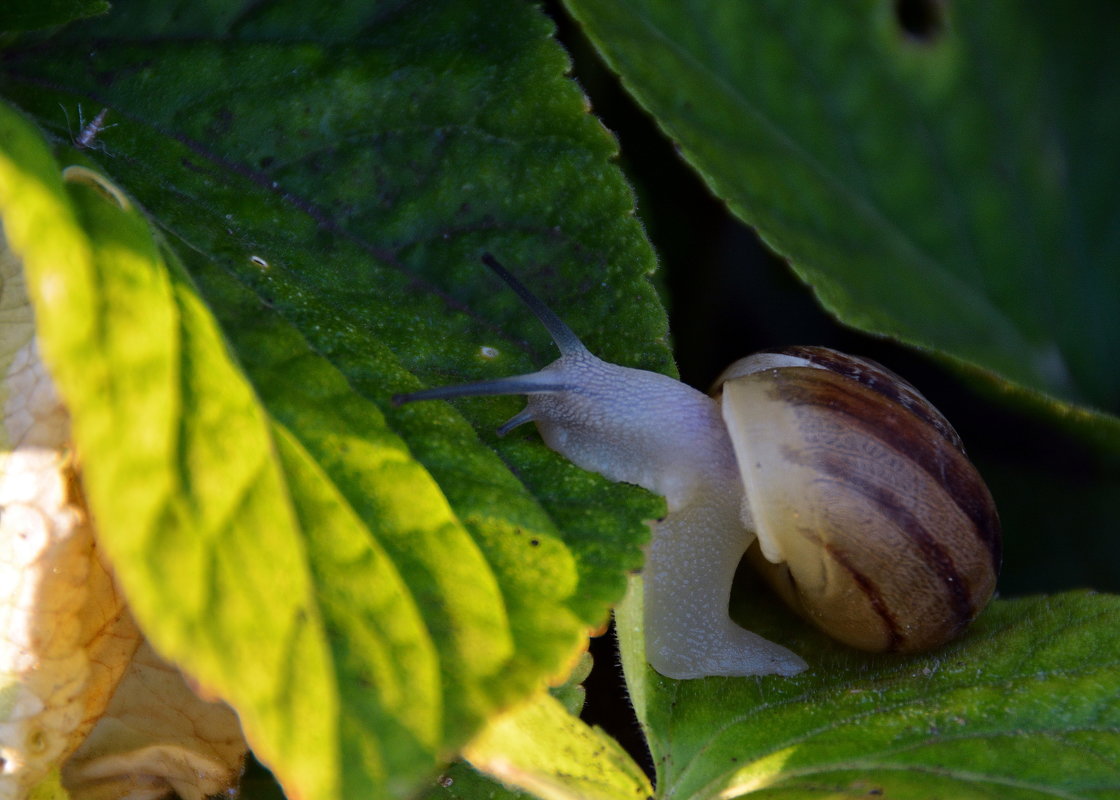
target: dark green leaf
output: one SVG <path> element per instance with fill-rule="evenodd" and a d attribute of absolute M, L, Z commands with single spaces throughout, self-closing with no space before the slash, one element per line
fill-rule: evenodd
<path fill-rule="evenodd" d="M 468 763 L 459 761 L 451 765 L 434 780 L 424 793 L 418 796 L 422 800 L 533 800 L 533 795 L 511 789 L 472 768 Z"/>
<path fill-rule="evenodd" d="M 825 308 L 850 325 L 947 355 L 957 363 L 997 373 L 1025 388 L 1063 401 L 1034 400 L 1035 405 L 1117 446 L 1120 423 L 1091 409 L 1120 410 L 1120 371 L 1104 366 L 1120 363 L 1120 220 L 1117 193 L 1120 88 L 1110 77 L 1120 66 L 1112 35 L 1120 23 L 1115 4 L 918 3 L 872 2 L 861 4 L 627 0 L 566 0 L 568 5 L 634 96 L 646 107 L 714 190 L 810 283 Z M 930 17 L 899 19 L 899 8 L 927 8 Z"/>
<path fill-rule="evenodd" d="M 111 5 L 105 0 L 6 0 L 0 10 L 0 33 L 10 33 L 20 31 L 30 31 L 64 24 L 75 20 L 107 13 Z"/>

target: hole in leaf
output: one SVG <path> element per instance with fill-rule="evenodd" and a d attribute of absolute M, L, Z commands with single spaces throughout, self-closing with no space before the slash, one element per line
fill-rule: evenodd
<path fill-rule="evenodd" d="M 924 42 L 930 42 L 944 31 L 945 17 L 944 0 L 895 0 L 895 13 L 900 28 L 911 38 Z"/>

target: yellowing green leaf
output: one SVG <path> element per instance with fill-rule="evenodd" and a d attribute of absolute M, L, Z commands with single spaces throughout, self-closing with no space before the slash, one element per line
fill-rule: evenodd
<path fill-rule="evenodd" d="M 239 16 L 227 4 L 172 19 L 142 5 L 55 37 L 49 59 L 32 48 L 9 52 L 0 85 L 57 140 L 59 163 L 31 147 L 12 161 L 33 166 L 21 191 L 41 192 L 44 204 L 0 207 L 6 225 L 63 230 L 49 245 L 27 233 L 18 239 L 42 307 L 39 323 L 50 362 L 73 414 L 91 502 L 123 586 L 154 647 L 236 708 L 254 751 L 292 793 L 315 797 L 408 796 L 493 716 L 563 676 L 640 561 L 646 526 L 662 505 L 632 487 L 615 486 L 564 463 L 527 430 L 500 442 L 490 433 L 515 400 L 392 409 L 391 394 L 435 380 L 524 369 L 549 357 L 551 346 L 513 295 L 496 291 L 476 259 L 493 249 L 552 301 L 583 298 L 589 283 L 608 285 L 572 306 L 571 322 L 600 351 L 668 370 L 664 316 L 646 277 L 654 262 L 613 157 L 616 144 L 592 118 L 542 15 L 517 1 L 482 16 L 471 2 L 449 1 L 393 11 L 357 3 L 309 23 L 310 4 L 281 4 Z M 79 103 L 87 118 L 104 106 L 106 125 L 84 153 L 70 148 Z M 73 163 L 102 176 L 60 187 L 57 167 Z M 86 67 L 91 37 L 104 43 L 96 67 Z M 509 102 L 526 92 L 535 107 Z"/>
<path fill-rule="evenodd" d="M 640 800 L 650 795 L 651 787 L 642 771 L 615 741 L 598 729 L 589 727 L 567 712 L 559 701 L 546 693 L 492 721 L 464 752 L 474 766 L 513 786 L 524 789 L 545 800 L 611 800 L 625 798 Z"/>

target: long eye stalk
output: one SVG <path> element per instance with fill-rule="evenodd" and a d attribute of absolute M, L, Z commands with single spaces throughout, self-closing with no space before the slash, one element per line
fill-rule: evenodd
<path fill-rule="evenodd" d="M 556 381 L 557 376 L 540 372 L 530 374 L 450 386 L 437 387 L 410 393 L 393 395 L 392 402 L 397 406 L 415 401 L 440 400 L 471 396 L 485 396 L 551 393 L 569 391 L 574 387 Z M 489 253 L 484 253 L 480 260 L 507 283 L 544 325 L 563 356 L 567 356 L 589 352 L 574 332 L 541 300 L 528 289 Z"/>
<path fill-rule="evenodd" d="M 480 260 L 508 284 L 542 323 L 559 349 L 563 356 L 587 350 L 575 333 L 562 321 L 556 313 L 526 287 L 489 253 L 484 253 Z"/>
<path fill-rule="evenodd" d="M 472 396 L 495 396 L 562 392 L 571 389 L 567 385 L 551 382 L 539 372 L 525 375 L 513 376 L 507 378 L 431 388 L 410 393 L 393 395 L 392 402 L 396 406 L 418 401 L 451 399 Z"/>

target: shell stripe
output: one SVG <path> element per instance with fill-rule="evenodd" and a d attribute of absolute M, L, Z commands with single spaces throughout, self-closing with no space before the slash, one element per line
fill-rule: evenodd
<path fill-rule="evenodd" d="M 998 572 L 1002 556 L 999 522 L 987 488 L 961 449 L 951 446 L 939 433 L 931 440 L 932 431 L 924 436 L 920 426 L 915 427 L 909 414 L 884 405 L 883 412 L 870 418 L 866 412 L 867 398 L 865 393 L 832 372 L 826 388 L 819 375 L 804 379 L 793 376 L 791 370 L 785 370 L 777 384 L 781 398 L 793 404 L 815 407 L 844 418 L 844 425 L 850 429 L 859 429 L 862 434 L 910 460 L 944 488 L 946 494 L 970 522 L 973 534 L 982 542 L 991 559 L 993 570 Z M 851 477 L 848 469 L 842 477 Z"/>
<path fill-rule="evenodd" d="M 948 609 L 953 614 L 956 630 L 961 629 L 973 619 L 977 611 L 971 598 L 972 588 L 958 570 L 949 551 L 929 531 L 922 522 L 906 505 L 906 498 L 896 494 L 889 487 L 881 486 L 853 474 L 847 463 L 827 458 L 813 461 L 822 471 L 866 499 L 914 544 L 943 586 Z M 876 612 L 880 611 L 878 590 L 868 591 L 875 584 L 849 564 L 838 558 L 836 559 L 850 572 L 867 596 Z M 829 554 L 836 558 L 836 547 L 828 547 Z"/>
<path fill-rule="evenodd" d="M 872 608 L 882 621 L 886 629 L 888 640 L 885 650 L 890 651 L 898 650 L 905 640 L 897 620 L 890 610 L 890 605 L 884 597 L 878 586 L 854 566 L 845 553 L 828 543 L 821 543 L 826 553 L 850 575 L 852 579 L 867 598 Z"/>
<path fill-rule="evenodd" d="M 948 421 L 913 385 L 897 374 L 873 360 L 847 355 L 827 348 L 794 346 L 775 351 L 804 359 L 815 366 L 850 379 L 896 404 L 930 425 L 955 448 L 963 452 L 963 445 L 958 434 Z"/>

